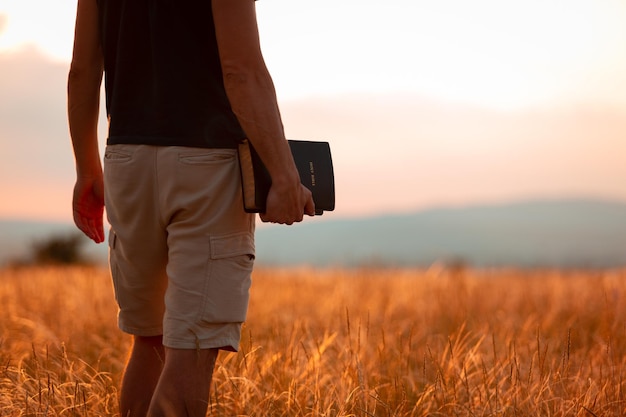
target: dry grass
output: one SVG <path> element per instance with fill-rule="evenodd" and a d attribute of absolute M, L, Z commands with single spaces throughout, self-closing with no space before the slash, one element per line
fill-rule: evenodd
<path fill-rule="evenodd" d="M 584 272 L 433 269 L 428 271 L 363 269 L 359 270 L 259 270 L 255 272 L 250 314 L 239 354 L 221 354 L 215 374 L 209 415 L 224 416 L 626 416 L 624 369 L 626 357 L 626 271 Z M 130 340 L 115 328 L 115 308 L 107 272 L 96 268 L 7 270 L 0 273 L 0 416 L 115 416 L 120 375 Z"/>

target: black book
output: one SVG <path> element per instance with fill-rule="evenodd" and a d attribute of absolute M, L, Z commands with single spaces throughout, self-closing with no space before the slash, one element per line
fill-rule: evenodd
<path fill-rule="evenodd" d="M 289 140 L 289 144 L 302 184 L 311 190 L 316 210 L 316 215 L 321 215 L 325 211 L 334 211 L 335 202 L 334 175 L 329 142 Z M 267 197 L 271 184 L 270 175 L 252 145 L 247 139 L 239 143 L 238 150 L 241 170 L 244 208 L 246 212 L 261 213 L 265 211 Z"/>

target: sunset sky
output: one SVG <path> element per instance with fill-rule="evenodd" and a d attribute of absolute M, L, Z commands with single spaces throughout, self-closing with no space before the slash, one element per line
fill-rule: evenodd
<path fill-rule="evenodd" d="M 434 206 L 478 204 L 535 198 L 592 197 L 626 200 L 626 3 L 622 0 L 376 0 L 259 0 L 257 7 L 264 56 L 274 79 L 287 135 L 293 139 L 330 140 L 336 170 L 337 208 L 334 218 L 409 211 Z M 76 0 L 0 0 L 0 217 L 71 221 L 70 202 L 74 174 L 65 116 L 65 80 L 71 52 Z"/>

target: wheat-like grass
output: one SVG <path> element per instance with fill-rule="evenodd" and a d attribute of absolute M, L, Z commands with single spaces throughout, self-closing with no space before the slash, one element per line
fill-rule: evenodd
<path fill-rule="evenodd" d="M 626 271 L 538 271 L 450 269 L 433 267 L 429 270 L 387 269 L 258 269 L 255 273 L 248 321 L 244 327 L 240 353 L 222 353 L 216 366 L 208 415 L 219 416 L 577 416 L 626 416 L 624 370 L 626 355 Z M 0 416 L 115 416 L 119 382 L 130 339 L 115 328 L 116 311 L 107 271 L 87 268 L 33 268 L 0 271 Z"/>

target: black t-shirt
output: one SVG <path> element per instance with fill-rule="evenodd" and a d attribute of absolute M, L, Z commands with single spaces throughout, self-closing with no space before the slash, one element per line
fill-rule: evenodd
<path fill-rule="evenodd" d="M 101 40 L 105 64 L 105 83 L 107 112 L 109 119 L 109 131 L 108 144 L 144 144 L 162 146 L 188 146 L 210 148 L 234 148 L 245 135 L 232 111 L 224 88 L 210 0 L 98 0 Z"/>

